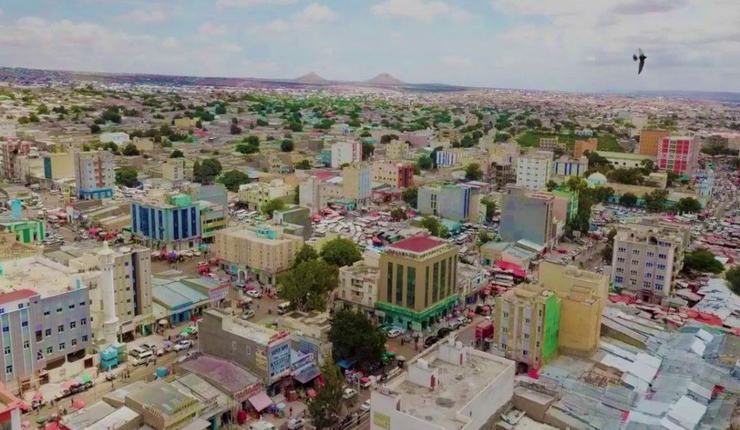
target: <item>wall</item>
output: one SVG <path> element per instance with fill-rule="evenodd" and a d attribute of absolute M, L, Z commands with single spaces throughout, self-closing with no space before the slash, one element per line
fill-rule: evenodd
<path fill-rule="evenodd" d="M 507 368 L 494 379 L 466 405 L 459 411 L 458 416 L 460 419 L 471 420 L 463 428 L 463 430 L 477 430 L 482 428 L 489 420 L 493 416 L 499 413 L 512 400 L 514 387 L 515 365 L 511 361 L 496 357 L 496 359 L 506 363 Z M 484 353 L 473 349 L 470 353 L 474 355 L 479 355 Z"/>

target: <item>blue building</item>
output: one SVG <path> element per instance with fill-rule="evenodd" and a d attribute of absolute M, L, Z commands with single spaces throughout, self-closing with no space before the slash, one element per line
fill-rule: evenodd
<path fill-rule="evenodd" d="M 588 169 L 588 160 L 585 156 L 579 159 L 575 159 L 564 156 L 555 160 L 553 164 L 553 174 L 556 176 L 566 176 L 564 177 L 576 176 L 580 177 L 585 175 L 585 173 Z"/>
<path fill-rule="evenodd" d="M 201 230 L 200 209 L 198 203 L 192 201 L 191 197 L 185 194 L 176 194 L 164 199 L 156 199 L 135 201 L 131 203 L 131 213 L 132 221 L 131 232 L 138 241 L 148 246 L 156 248 L 165 248 L 169 250 L 179 250 L 190 249 L 198 246 L 201 240 Z"/>
<path fill-rule="evenodd" d="M 480 196 L 480 191 L 478 187 L 467 184 L 448 184 L 439 186 L 424 186 L 419 189 L 417 206 L 421 214 L 426 215 L 434 215 L 460 222 L 479 222 Z"/>

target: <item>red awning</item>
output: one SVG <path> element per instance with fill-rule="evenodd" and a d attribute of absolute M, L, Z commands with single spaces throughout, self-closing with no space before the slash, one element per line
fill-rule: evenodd
<path fill-rule="evenodd" d="M 74 409 L 79 410 L 84 408 L 85 406 L 85 405 L 84 401 L 78 398 L 75 398 L 73 401 L 72 406 Z"/>
<path fill-rule="evenodd" d="M 509 271 L 515 276 L 522 278 L 526 278 L 526 271 L 518 265 L 514 263 L 501 260 L 496 261 L 496 266 L 501 269 Z"/>
<path fill-rule="evenodd" d="M 257 412 L 260 412 L 271 405 L 272 401 L 268 395 L 263 391 L 262 391 L 257 394 L 253 396 L 248 399 L 249 403 L 254 407 Z"/>

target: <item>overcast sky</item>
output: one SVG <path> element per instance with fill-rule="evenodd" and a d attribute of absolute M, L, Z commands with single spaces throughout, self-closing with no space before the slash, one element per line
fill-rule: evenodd
<path fill-rule="evenodd" d="M 328 79 L 364 80 L 385 71 L 407 82 L 429 82 L 496 87 L 565 90 L 695 90 L 740 91 L 740 0 L 298 0 L 0 0 L 0 65 L 107 72 L 131 72 L 240 77 L 293 78 L 313 70 Z M 631 56 L 641 46 L 648 57 L 645 71 L 638 78 Z"/>

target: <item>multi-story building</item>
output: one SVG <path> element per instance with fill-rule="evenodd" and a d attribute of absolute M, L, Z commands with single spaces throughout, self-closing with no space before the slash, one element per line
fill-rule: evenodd
<path fill-rule="evenodd" d="M 113 186 L 115 182 L 113 156 L 110 152 L 102 150 L 97 151 L 78 152 L 74 154 L 74 165 L 77 194 L 78 198 L 85 200 L 109 198 L 113 195 Z"/>
<path fill-rule="evenodd" d="M 514 242 L 524 239 L 547 248 L 551 247 L 554 243 L 556 238 L 554 220 L 554 197 L 551 193 L 541 192 L 535 192 L 519 189 L 511 189 L 502 197 L 501 215 L 499 233 L 503 241 Z"/>
<path fill-rule="evenodd" d="M 594 138 L 590 138 L 586 139 L 576 139 L 574 143 L 574 149 L 573 156 L 578 159 L 584 155 L 586 151 L 591 152 L 595 152 L 598 148 L 598 139 Z"/>
<path fill-rule="evenodd" d="M 549 151 L 543 151 L 539 150 L 529 152 L 525 155 L 520 156 L 517 160 L 516 175 L 516 186 L 526 188 L 532 190 L 544 190 L 551 177 L 553 170 L 553 153 Z"/>
<path fill-rule="evenodd" d="M 333 168 L 339 168 L 343 165 L 362 161 L 362 146 L 360 142 L 356 141 L 347 141 L 345 142 L 337 142 L 332 145 L 330 149 L 331 157 L 331 162 L 330 166 Z"/>
<path fill-rule="evenodd" d="M 47 153 L 43 155 L 44 171 L 44 177 L 49 180 L 75 177 L 75 160 L 74 153 L 68 152 L 61 152 L 57 153 Z"/>
<path fill-rule="evenodd" d="M 534 368 L 539 368 L 558 353 L 559 326 L 561 311 L 561 300 L 554 292 L 532 285 L 523 285 L 507 291 L 496 298 L 494 330 L 494 344 L 496 348 L 504 351 L 506 357 Z"/>
<path fill-rule="evenodd" d="M 588 169 L 588 157 L 583 157 L 576 159 L 570 158 L 566 156 L 562 156 L 554 161 L 553 168 L 553 175 L 566 177 L 575 176 L 580 177 L 585 175 L 585 173 Z"/>
<path fill-rule="evenodd" d="M 244 226 L 224 229 L 217 232 L 215 237 L 214 254 L 221 258 L 224 270 L 236 278 L 237 282 L 242 284 L 250 280 L 257 280 L 263 284 L 274 285 L 278 274 L 292 267 L 295 256 L 303 245 L 303 237 L 284 233 L 280 227 L 274 226 L 269 226 L 248 227 Z"/>
<path fill-rule="evenodd" d="M 370 200 L 372 191 L 371 182 L 371 173 L 369 164 L 362 162 L 353 163 L 342 168 L 342 182 L 343 198 L 358 203 L 364 203 Z"/>
<path fill-rule="evenodd" d="M 659 302 L 664 298 L 671 295 L 677 274 L 682 269 L 684 252 L 689 242 L 689 234 L 687 230 L 671 225 L 630 224 L 621 227 L 614 239 L 611 280 L 614 287 L 634 293 L 644 301 Z"/>
<path fill-rule="evenodd" d="M 26 156 L 32 153 L 35 149 L 31 141 L 23 141 L 13 138 L 0 141 L 0 172 L 4 178 L 11 180 L 19 180 L 22 178 L 16 177 L 16 173 L 19 169 L 17 165 L 19 157 Z"/>
<path fill-rule="evenodd" d="M 184 181 L 186 177 L 185 174 L 185 158 L 168 158 L 162 166 L 162 176 L 163 178 L 172 182 L 177 183 Z"/>
<path fill-rule="evenodd" d="M 543 150 L 553 151 L 557 149 L 565 149 L 565 142 L 560 142 L 557 136 L 552 137 L 540 137 L 539 142 L 539 148 Z"/>
<path fill-rule="evenodd" d="M 655 157 L 645 155 L 619 152 L 603 151 L 596 151 L 598 155 L 603 157 L 615 168 L 640 168 L 644 166 L 644 160 L 656 161 Z"/>
<path fill-rule="evenodd" d="M 491 177 L 497 185 L 500 188 L 507 184 L 516 182 L 516 159 L 520 156 L 520 151 L 517 144 L 507 143 L 490 143 L 486 145 L 489 155 L 489 160 L 491 167 L 489 171 Z"/>
<path fill-rule="evenodd" d="M 565 187 L 561 186 L 550 191 L 554 198 L 553 203 L 553 219 L 557 222 L 561 222 L 564 224 L 573 219 L 577 215 L 579 195 L 577 191 L 571 191 Z"/>
<path fill-rule="evenodd" d="M 319 213 L 322 209 L 326 208 L 331 200 L 342 198 L 342 178 L 326 172 L 320 172 L 315 175 L 311 175 L 304 179 L 299 185 L 299 206 L 308 207 L 312 215 Z"/>
<path fill-rule="evenodd" d="M 5 291 L 0 296 L 0 324 L 2 328 L 0 343 L 4 352 L 0 357 L 0 369 L 4 370 L 3 379 L 8 386 L 17 388 L 17 384 L 27 383 L 45 369 L 55 368 L 67 361 L 73 361 L 84 357 L 91 340 L 91 319 L 88 286 L 97 281 L 99 273 L 80 273 L 44 257 L 34 256 L 3 262 L 3 275 L 0 279 L 0 290 Z"/>
<path fill-rule="evenodd" d="M 377 183 L 391 185 L 389 186 L 400 188 L 407 188 L 413 186 L 414 174 L 414 166 L 409 163 L 401 163 L 394 161 L 377 161 L 372 164 L 372 182 Z"/>
<path fill-rule="evenodd" d="M 394 140 L 382 147 L 385 149 L 385 155 L 386 159 L 391 160 L 405 160 L 409 158 L 409 149 L 410 145 L 404 141 L 398 140 Z"/>
<path fill-rule="evenodd" d="M 285 209 L 274 211 L 272 220 L 274 224 L 282 226 L 285 228 L 286 232 L 291 232 L 293 234 L 302 236 L 305 241 L 311 238 L 313 226 L 312 225 L 312 217 L 308 208 L 296 205 L 292 205 Z"/>
<path fill-rule="evenodd" d="M 344 266 L 339 269 L 339 283 L 335 300 L 335 306 L 342 308 L 349 308 L 362 311 L 368 314 L 373 314 L 377 297 L 377 286 L 379 278 L 379 267 L 368 265 L 363 259 L 350 266 Z"/>
<path fill-rule="evenodd" d="M 713 193 L 715 180 L 715 174 L 713 169 L 709 168 L 697 171 L 694 175 L 694 180 L 698 199 L 703 206 L 707 205 L 711 198 Z"/>
<path fill-rule="evenodd" d="M 274 179 L 268 182 L 256 182 L 240 185 L 238 195 L 240 202 L 247 205 L 248 209 L 253 210 L 259 210 L 261 206 L 271 200 L 277 199 L 281 199 L 285 201 L 292 201 L 295 190 L 293 186 L 287 184 L 281 179 Z"/>
<path fill-rule="evenodd" d="M 561 301 L 558 346 L 560 353 L 580 355 L 590 357 L 598 350 L 600 340 L 602 311 L 608 299 L 609 279 L 608 275 L 579 269 L 574 266 L 570 266 L 548 261 L 544 261 L 539 264 L 538 285 L 547 290 L 555 292 Z"/>
<path fill-rule="evenodd" d="M 426 215 L 434 215 L 456 221 L 473 222 L 480 222 L 480 203 L 481 197 L 479 187 L 469 184 L 446 184 L 444 185 L 430 185 L 419 188 L 417 202 L 417 206 L 420 213 Z"/>
<path fill-rule="evenodd" d="M 46 238 L 46 226 L 44 220 L 32 219 L 18 219 L 11 217 L 0 217 L 0 230 L 15 233 L 17 241 L 26 244 L 30 244 L 41 245 Z"/>
<path fill-rule="evenodd" d="M 279 382 L 290 374 L 291 357 L 290 336 L 287 331 L 277 331 L 258 324 L 254 324 L 216 310 L 212 309 L 204 312 L 203 317 L 199 324 L 199 347 L 201 352 L 221 358 L 232 361 L 242 366 L 261 379 L 263 383 L 274 391 L 275 387 L 270 386 Z"/>
<path fill-rule="evenodd" d="M 430 326 L 453 308 L 458 299 L 456 288 L 457 248 L 447 242 L 425 235 L 419 235 L 404 239 L 388 246 L 381 256 L 379 264 L 380 272 L 376 305 L 378 315 L 387 323 L 419 331 Z"/>
<path fill-rule="evenodd" d="M 670 132 L 666 130 L 650 129 L 644 128 L 640 130 L 639 143 L 639 149 L 638 153 L 641 155 L 645 155 L 653 157 L 657 157 L 658 153 L 658 148 L 664 137 L 670 136 Z"/>
<path fill-rule="evenodd" d="M 218 204 L 203 200 L 201 200 L 196 203 L 198 203 L 200 212 L 201 230 L 201 241 L 208 243 L 212 243 L 216 232 L 217 231 L 225 227 L 227 222 L 227 211 L 225 207 Z"/>
<path fill-rule="evenodd" d="M 165 248 L 169 250 L 175 250 L 190 249 L 198 246 L 201 241 L 201 222 L 200 218 L 201 212 L 198 202 L 193 202 L 190 196 L 186 194 L 160 194 L 152 196 L 143 197 L 131 203 L 131 216 L 132 222 L 131 231 L 136 241 L 153 248 Z"/>
<path fill-rule="evenodd" d="M 676 173 L 682 175 L 691 175 L 697 167 L 700 147 L 700 143 L 694 137 L 680 136 L 665 136 L 659 143 L 657 159 L 657 167 L 658 169 Z"/>

